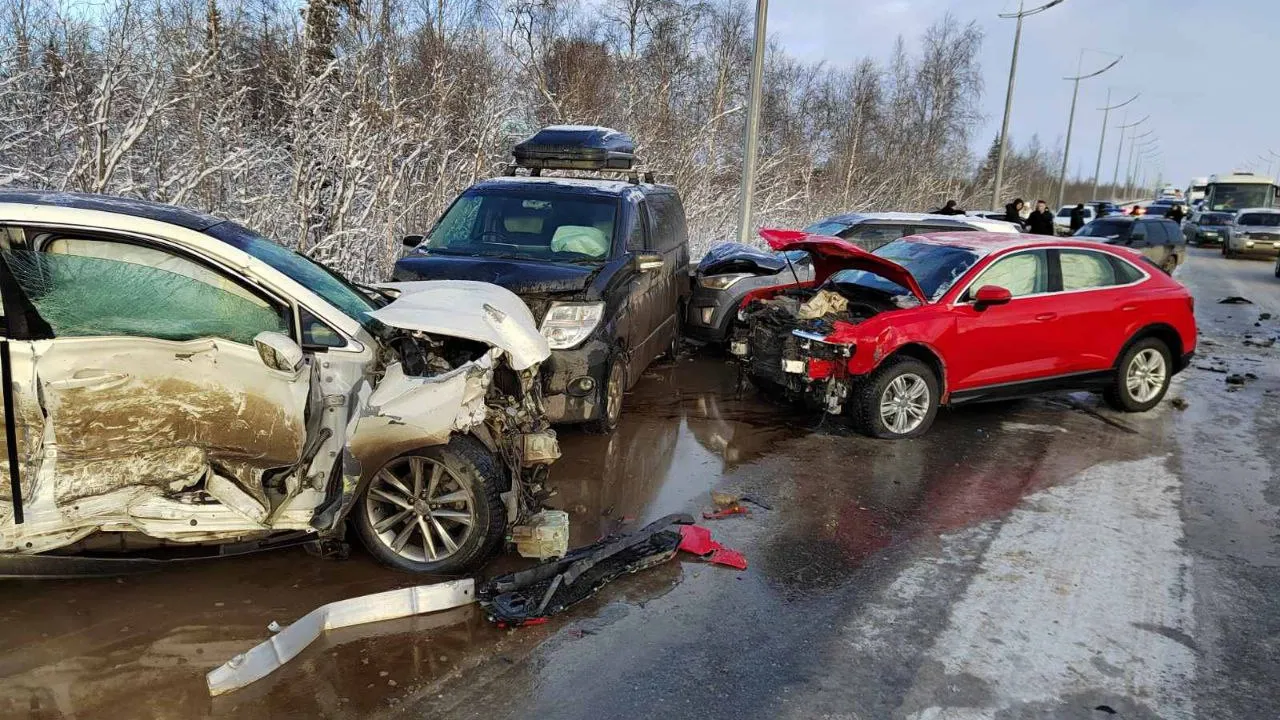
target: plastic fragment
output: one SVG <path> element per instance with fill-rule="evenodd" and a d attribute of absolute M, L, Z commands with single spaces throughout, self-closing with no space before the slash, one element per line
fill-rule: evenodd
<path fill-rule="evenodd" d="M 710 531 L 706 528 L 694 525 L 680 526 L 681 538 L 679 550 L 695 554 L 712 563 L 744 570 L 748 567 L 746 559 L 740 552 L 726 548 L 712 538 Z"/>

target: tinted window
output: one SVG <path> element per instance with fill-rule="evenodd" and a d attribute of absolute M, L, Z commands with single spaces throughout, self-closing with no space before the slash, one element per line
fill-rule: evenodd
<path fill-rule="evenodd" d="M 1141 224 L 1146 229 L 1147 241 L 1148 245 L 1153 246 L 1167 245 L 1170 241 L 1165 223 L 1161 222 L 1146 222 Z"/>
<path fill-rule="evenodd" d="M 1280 213 L 1248 213 L 1238 216 L 1237 225 L 1260 226 L 1280 226 Z"/>
<path fill-rule="evenodd" d="M 840 236 L 840 234 L 849 229 L 850 224 L 846 222 L 824 220 L 805 227 L 804 232 L 811 234 L 831 236 Z"/>
<path fill-rule="evenodd" d="M 905 268 L 915 279 L 928 299 L 936 300 L 981 258 L 979 254 L 969 249 L 901 239 L 883 246 L 875 251 L 875 255 L 891 260 Z M 890 295 L 907 294 L 907 290 L 884 278 L 869 272 L 860 270 L 842 270 L 832 275 L 832 282 L 853 284 L 882 291 Z"/>
<path fill-rule="evenodd" d="M 665 193 L 655 193 L 646 196 L 651 220 L 650 233 L 652 247 L 660 252 L 668 252 L 677 248 L 682 244 L 686 235 L 682 205 L 676 196 Z"/>
<path fill-rule="evenodd" d="M 1049 275 L 1046 251 L 1036 250 L 1016 253 L 998 260 L 981 273 L 970 286 L 971 293 L 986 285 L 994 285 L 1005 288 L 1015 297 L 1047 292 L 1049 288 Z"/>
<path fill-rule="evenodd" d="M 1199 217 L 1198 224 L 1206 226 L 1218 226 L 1231 224 L 1233 217 L 1227 213 L 1204 213 Z"/>
<path fill-rule="evenodd" d="M 1064 250 L 1059 251 L 1059 259 L 1062 278 L 1062 289 L 1068 291 L 1115 285 L 1123 282 L 1117 275 L 1117 270 L 1110 260 L 1110 256 L 1102 253 L 1079 250 Z"/>
<path fill-rule="evenodd" d="M 1142 274 L 1136 267 L 1129 263 L 1116 257 L 1107 255 L 1112 264 L 1117 278 L 1118 284 L 1127 284 L 1135 282 L 1142 278 Z"/>
<path fill-rule="evenodd" d="M 1089 223 L 1077 231 L 1076 235 L 1085 237 L 1106 238 L 1124 238 L 1128 236 L 1132 228 L 1133 222 L 1131 221 L 1108 219 L 1103 218 Z"/>
<path fill-rule="evenodd" d="M 837 236 L 841 238 L 848 240 L 865 250 L 873 251 L 886 245 L 893 241 L 910 234 L 910 226 L 891 224 L 875 224 L 863 223 L 849 228 Z"/>
<path fill-rule="evenodd" d="M 627 247 L 628 252 L 642 252 L 649 249 L 649 215 L 646 202 L 642 199 L 634 201 L 631 223 L 628 234 Z"/>

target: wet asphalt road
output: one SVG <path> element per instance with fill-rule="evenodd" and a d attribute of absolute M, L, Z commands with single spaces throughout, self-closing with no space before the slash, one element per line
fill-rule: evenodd
<path fill-rule="evenodd" d="M 1245 346 L 1244 339 L 1278 336 L 1280 319 L 1280 284 L 1269 263 L 1226 260 L 1199 250 L 1178 275 L 1196 293 L 1203 341 L 1196 367 L 1177 377 L 1170 396 L 1187 400 L 1184 412 L 1166 402 L 1149 415 L 1119 416 L 1087 394 L 943 412 L 929 437 L 900 443 L 872 441 L 737 390 L 736 372 L 716 358 L 688 358 L 650 371 L 630 396 L 620 432 L 609 438 L 562 432 L 564 456 L 555 469 L 560 505 L 573 513 L 574 544 L 675 511 L 699 512 L 712 489 L 751 493 L 773 509 L 707 524 L 722 542 L 746 553 L 751 567 L 743 573 L 685 558 L 615 582 L 595 598 L 539 627 L 495 630 L 472 608 L 336 632 L 273 675 L 242 691 L 211 701 L 203 685 L 203 673 L 265 638 L 269 621 L 288 622 L 324 602 L 415 583 L 416 579 L 383 570 L 358 550 L 344 562 L 317 560 L 297 550 L 193 565 L 122 579 L 47 582 L 7 581 L 0 596 L 0 716 L 36 718 L 319 717 L 584 718 L 692 717 L 971 718 L 989 717 L 1270 718 L 1280 716 L 1280 470 L 1280 349 Z M 1223 370 L 1257 376 L 1229 393 Z M 1225 295 L 1245 295 L 1254 305 L 1217 305 Z M 490 574 L 518 563 L 505 557 L 485 571 Z"/>

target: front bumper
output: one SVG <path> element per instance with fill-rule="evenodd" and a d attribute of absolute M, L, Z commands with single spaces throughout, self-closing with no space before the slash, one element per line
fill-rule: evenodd
<path fill-rule="evenodd" d="M 1280 238 L 1270 237 L 1263 239 L 1234 237 L 1229 240 L 1229 246 L 1232 251 L 1239 254 L 1272 257 L 1280 255 Z"/>
<path fill-rule="evenodd" d="M 703 287 L 695 281 L 687 306 L 683 331 L 686 336 L 697 341 L 713 344 L 720 344 L 729 340 L 730 329 L 740 303 L 747 290 L 737 288 L 742 281 L 725 290 L 715 290 Z"/>
<path fill-rule="evenodd" d="M 566 424 L 588 422 L 599 418 L 602 412 L 601 389 L 606 380 L 610 355 L 610 345 L 602 339 L 591 338 L 579 347 L 569 350 L 553 350 L 549 358 L 541 364 L 541 374 L 543 385 L 543 402 L 548 419 L 554 424 Z"/>
<path fill-rule="evenodd" d="M 1195 234 L 1195 240 L 1198 245 L 1220 245 L 1225 241 L 1226 234 L 1218 231 L 1211 235 L 1203 231 L 1200 231 Z"/>
<path fill-rule="evenodd" d="M 861 376 L 848 373 L 848 363 L 852 347 L 826 343 L 816 334 L 793 329 L 780 334 L 773 328 L 753 323 L 750 327 L 734 333 L 729 350 L 742 363 L 747 374 L 758 383 L 763 382 L 781 390 L 790 398 L 831 414 L 841 414 L 850 392 Z"/>

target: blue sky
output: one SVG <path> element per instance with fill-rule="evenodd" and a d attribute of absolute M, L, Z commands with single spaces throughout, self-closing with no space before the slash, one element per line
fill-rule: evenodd
<path fill-rule="evenodd" d="M 1021 144 L 1035 133 L 1049 146 L 1065 137 L 1072 84 L 1060 78 L 1074 74 L 1081 47 L 1123 54 L 1123 62 L 1106 74 L 1081 84 L 1068 172 L 1092 177 L 1108 84 L 1117 103 L 1141 90 L 1143 96 L 1128 107 L 1131 121 L 1150 114 L 1144 128 L 1153 128 L 1158 138 L 1165 178 L 1182 187 L 1193 176 L 1230 171 L 1272 150 L 1280 153 L 1280 0 L 1066 0 L 1063 4 L 1025 20 L 1009 136 Z M 987 121 L 975 138 L 975 149 L 982 151 L 999 130 L 1014 32 L 1014 21 L 998 19 L 997 14 L 1017 9 L 1017 0 L 770 0 L 768 29 L 771 38 L 802 59 L 847 64 L 865 56 L 886 60 L 898 34 L 912 42 L 926 26 L 950 11 L 959 22 L 976 21 L 985 33 L 981 62 L 985 83 L 982 107 Z M 1110 179 L 1115 156 L 1120 111 L 1113 113 L 1102 165 L 1102 178 Z M 1085 53 L 1085 66 L 1099 67 L 1109 60 L 1096 53 Z M 1027 0 L 1028 8 L 1044 0 Z"/>

